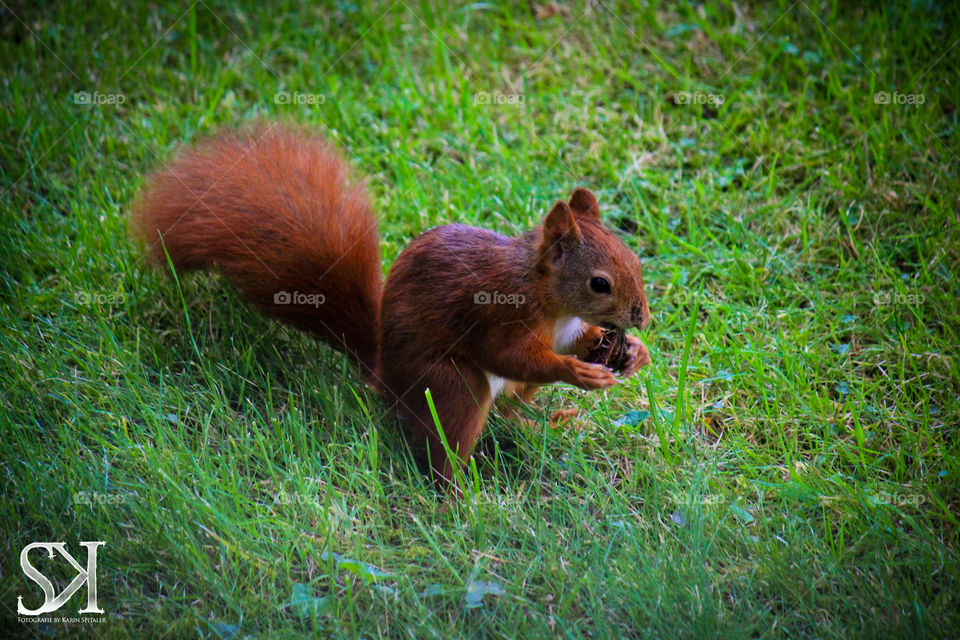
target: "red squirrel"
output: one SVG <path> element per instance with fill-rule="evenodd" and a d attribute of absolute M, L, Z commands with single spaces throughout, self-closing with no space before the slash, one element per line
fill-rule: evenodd
<path fill-rule="evenodd" d="M 253 303 L 266 313 L 311 332 L 360 363 L 366 379 L 397 410 L 414 445 L 427 445 L 435 481 L 444 488 L 454 479 L 454 468 L 442 445 L 425 393 L 428 388 L 447 443 L 462 465 L 469 458 L 496 396 L 513 396 L 527 403 L 541 384 L 564 382 L 587 390 L 609 388 L 618 381 L 609 367 L 587 360 L 604 338 L 604 328 L 647 328 L 650 318 L 638 256 L 602 224 L 597 200 L 588 189 L 576 188 L 568 202 L 557 201 L 540 225 L 516 238 L 456 223 L 434 228 L 414 239 L 393 264 L 385 283 L 382 279 L 377 222 L 363 183 L 353 180 L 338 151 L 313 131 L 289 125 L 260 123 L 238 130 L 224 130 L 179 153 L 166 167 L 149 177 L 133 208 L 132 226 L 158 265 L 166 264 L 167 256 L 178 271 L 215 266 Z M 651 361 L 646 347 L 634 336 L 619 336 L 624 348 L 617 369 L 626 378 Z"/>

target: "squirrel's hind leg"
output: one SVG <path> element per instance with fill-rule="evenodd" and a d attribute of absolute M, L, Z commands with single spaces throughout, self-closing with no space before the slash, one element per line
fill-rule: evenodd
<path fill-rule="evenodd" d="M 534 430 L 539 430 L 539 421 L 523 417 L 521 405 L 530 406 L 536 392 L 540 389 L 541 385 L 512 382 L 507 385 L 502 395 L 505 400 L 498 402 L 497 406 L 502 416 L 509 420 L 518 422 Z M 553 428 L 565 427 L 571 420 L 579 415 L 579 410 L 575 408 L 565 408 L 553 412 L 550 416 L 548 423 Z"/>
<path fill-rule="evenodd" d="M 461 468 L 471 455 L 475 444 L 484 427 L 492 402 L 488 380 L 481 369 L 449 358 L 433 365 L 419 382 L 404 395 L 403 402 L 397 407 L 429 448 L 430 463 L 434 480 L 442 491 L 450 490 L 454 470 L 441 441 L 424 394 L 425 390 L 429 389 L 448 446 Z M 460 496 L 460 490 L 454 486 L 455 495 Z"/>
<path fill-rule="evenodd" d="M 501 415 L 506 419 L 512 421 L 516 419 L 523 420 L 521 405 L 530 406 L 533 398 L 539 389 L 541 385 L 510 381 L 505 386 L 503 391 L 496 400 L 497 407 Z"/>

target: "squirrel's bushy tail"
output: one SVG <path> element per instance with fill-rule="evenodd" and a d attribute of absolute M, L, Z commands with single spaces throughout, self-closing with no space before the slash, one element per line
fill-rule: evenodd
<path fill-rule="evenodd" d="M 347 166 L 335 149 L 312 131 L 286 125 L 260 124 L 241 130 L 223 131 L 180 153 L 161 170 L 150 176 L 133 209 L 133 229 L 147 244 L 151 258 L 158 264 L 165 265 L 167 253 L 178 271 L 215 266 L 236 285 L 245 297 L 269 314 L 310 331 L 359 360 L 371 372 L 375 366 L 382 281 L 377 223 L 363 184 L 351 180 Z"/>

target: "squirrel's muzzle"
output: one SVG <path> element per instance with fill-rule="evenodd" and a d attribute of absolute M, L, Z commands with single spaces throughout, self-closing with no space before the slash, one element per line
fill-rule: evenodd
<path fill-rule="evenodd" d="M 634 305 L 631 310 L 631 325 L 641 330 L 647 329 L 650 323 L 649 309 L 645 303 Z"/>

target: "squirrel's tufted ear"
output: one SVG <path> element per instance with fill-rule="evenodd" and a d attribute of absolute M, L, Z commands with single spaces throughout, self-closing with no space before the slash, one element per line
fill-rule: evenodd
<path fill-rule="evenodd" d="M 553 207 L 547 216 L 543 224 L 543 237 L 541 249 L 542 253 L 549 256 L 553 259 L 557 259 L 562 256 L 565 250 L 582 242 L 582 235 L 579 227 L 576 222 L 573 212 L 568 204 L 559 200 Z"/>
<path fill-rule="evenodd" d="M 579 187 L 574 190 L 569 202 L 569 206 L 576 214 L 599 221 L 600 215 L 597 199 L 591 191 L 585 188 Z"/>

